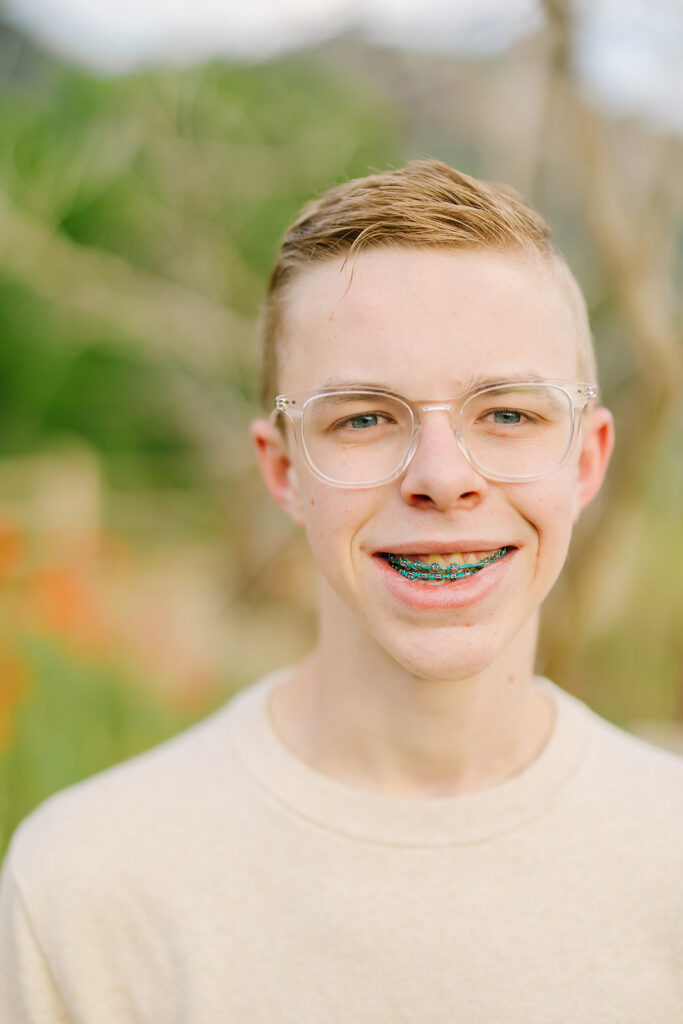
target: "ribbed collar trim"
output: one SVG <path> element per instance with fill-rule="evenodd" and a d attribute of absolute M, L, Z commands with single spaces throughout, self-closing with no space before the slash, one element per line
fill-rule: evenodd
<path fill-rule="evenodd" d="M 539 756 L 521 772 L 502 783 L 474 794 L 425 799 L 387 797 L 352 789 L 313 770 L 289 751 L 277 734 L 269 718 L 267 703 L 269 692 L 286 678 L 291 669 L 284 669 L 270 675 L 237 696 L 229 706 L 229 729 L 237 755 L 257 782 L 275 798 L 292 811 L 327 829 L 366 841 L 405 846 L 457 845 L 479 842 L 516 829 L 544 813 L 577 773 L 586 755 L 594 730 L 595 715 L 583 704 L 546 679 L 537 678 L 555 702 L 556 716 L 552 735 Z"/>

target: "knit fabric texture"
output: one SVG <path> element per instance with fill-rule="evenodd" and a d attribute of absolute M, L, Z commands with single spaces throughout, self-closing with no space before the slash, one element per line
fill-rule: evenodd
<path fill-rule="evenodd" d="M 250 687 L 197 726 L 155 749 L 52 797 L 18 827 L 4 866 L 0 894 L 0 1021 L 9 1024 L 447 1024 L 671 1024 L 683 1020 L 683 759 L 650 746 L 617 729 L 547 680 L 538 680 L 556 703 L 556 722 L 551 738 L 535 762 L 504 783 L 474 794 L 434 799 L 397 799 L 353 790 L 317 773 L 291 754 L 275 733 L 267 714 L 267 693 L 286 676 L 281 671 Z"/>

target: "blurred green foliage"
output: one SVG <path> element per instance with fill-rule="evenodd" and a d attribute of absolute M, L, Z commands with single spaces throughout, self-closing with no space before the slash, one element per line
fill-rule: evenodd
<path fill-rule="evenodd" d="M 154 691 L 140 665 L 135 683 L 130 656 L 115 664 L 109 647 L 85 653 L 73 644 L 74 618 L 98 616 L 100 597 L 91 587 L 57 625 L 44 623 L 44 610 L 32 580 L 57 563 L 74 579 L 50 602 L 68 601 L 84 554 L 103 542 L 77 523 L 66 538 L 50 534 L 50 505 L 67 501 L 72 480 L 36 500 L 36 474 L 45 474 L 44 458 L 84 445 L 98 461 L 103 483 L 101 535 L 133 535 L 143 548 L 130 573 L 149 571 L 143 552 L 165 538 L 172 548 L 195 530 L 232 566 L 240 562 L 247 526 L 260 518 L 233 499 L 238 492 L 254 501 L 254 486 L 241 478 L 247 420 L 255 405 L 257 365 L 253 328 L 267 273 L 286 225 L 306 199 L 334 183 L 394 159 L 395 113 L 382 95 L 350 73 L 299 55 L 259 66 L 218 61 L 183 71 L 160 68 L 116 79 L 101 78 L 51 58 L 0 25 L 0 218 L 6 226 L 0 246 L 0 491 L 0 512 L 9 529 L 11 556 L 0 569 L 11 603 L 1 642 L 27 687 L 0 682 L 0 851 L 20 818 L 49 794 L 165 739 L 224 697 L 249 670 L 241 658 L 229 655 L 230 675 L 206 656 L 206 675 L 223 681 L 182 711 L 176 694 Z M 175 627 L 161 625 L 157 677 L 163 673 L 165 638 Z M 216 466 L 214 449 L 225 451 Z"/>
<path fill-rule="evenodd" d="M 0 672 L 0 848 L 19 819 L 50 793 L 170 736 L 256 674 L 303 654 L 314 634 L 314 572 L 303 540 L 268 503 L 253 468 L 246 425 L 256 409 L 257 365 L 254 323 L 281 234 L 304 202 L 336 182 L 423 155 L 439 156 L 476 175 L 514 182 L 534 196 L 551 221 L 587 292 L 597 334 L 604 394 L 622 426 L 632 423 L 646 366 L 636 347 L 623 344 L 630 327 L 591 242 L 570 139 L 551 152 L 531 120 L 525 53 L 493 62 L 410 59 L 342 45 L 254 65 L 217 61 L 184 70 L 161 68 L 105 79 L 50 58 L 0 24 L 0 595 L 4 644 L 16 674 Z M 679 420 L 664 438 L 628 509 L 623 554 L 599 578 L 600 622 L 576 633 L 561 601 L 549 608 L 571 644 L 559 647 L 563 684 L 615 721 L 683 715 L 680 507 L 683 499 Z M 667 226 L 668 206 L 659 204 L 667 148 L 643 143 L 628 132 L 615 144 L 636 159 L 619 162 L 637 193 L 651 169 L 657 184 L 648 214 Z M 177 698 L 182 672 L 166 695 L 150 684 L 186 658 L 188 692 L 204 676 L 215 682 L 186 708 Z M 159 652 L 154 665 L 135 631 L 139 594 Z M 79 647 L 79 621 L 106 636 L 99 648 Z M 46 598 L 39 579 L 56 565 L 67 572 Z M 631 455 L 627 447 L 616 454 L 614 476 L 619 478 Z M 123 627 L 110 608 L 118 603 L 128 611 Z M 175 587 L 173 614 L 160 606 Z M 572 593 L 576 580 L 570 566 L 564 593 Z M 45 459 L 64 483 L 50 479 Z M 61 616 L 60 600 L 74 605 Z M 77 459 L 61 458 L 75 446 Z"/>
<path fill-rule="evenodd" d="M 152 698 L 145 688 L 132 682 L 122 666 L 74 656 L 63 645 L 40 636 L 31 636 L 22 641 L 22 659 L 31 680 L 29 698 L 19 703 L 15 711 L 11 742 L 0 754 L 0 857 L 13 830 L 26 813 L 50 794 L 136 754 L 173 735 L 193 720 L 193 716 Z"/>
<path fill-rule="evenodd" d="M 6 78 L 0 117 L 0 182 L 10 203 L 49 232 L 77 246 L 79 255 L 104 254 L 125 261 L 126 269 L 140 274 L 140 289 L 160 279 L 252 319 L 257 313 L 268 269 L 286 225 L 305 200 L 334 182 L 384 164 L 394 156 L 392 113 L 383 100 L 349 76 L 331 72 L 319 61 L 298 57 L 258 66 L 214 63 L 182 72 L 160 69 L 116 79 L 102 79 L 64 65 L 55 65 L 49 89 Z M 127 332 L 126 320 L 105 309 L 84 314 L 68 300 L 73 275 L 63 269 L 63 289 L 41 286 L 39 245 L 36 241 L 35 279 L 14 273 L 11 258 L 0 261 L 0 456 L 37 450 L 57 433 L 76 435 L 94 446 L 112 470 L 118 453 L 134 453 L 136 470 L 153 481 L 158 472 L 158 455 L 178 455 L 177 467 L 187 466 L 192 444 L 184 425 L 163 406 L 169 362 L 161 355 Z M 245 371 L 234 380 L 234 364 L 226 350 L 222 370 L 227 402 L 232 385 L 252 399 L 255 392 L 256 353 L 252 352 Z M 97 278 L 101 266 L 93 261 L 91 274 Z M 203 377 L 199 359 L 193 371 Z"/>
<path fill-rule="evenodd" d="M 184 466 L 192 450 L 189 441 L 177 424 L 157 407 L 159 366 L 130 350 L 112 345 L 104 332 L 93 331 L 88 343 L 75 347 L 69 343 L 68 325 L 60 323 L 50 303 L 20 283 L 0 279 L 0 320 L 2 324 L 2 343 L 0 350 L 0 457 L 40 451 L 56 437 L 66 435 L 81 438 L 99 451 L 106 465 L 107 459 L 126 452 L 134 459 L 141 479 L 157 479 L 163 455 L 172 455 L 171 466 Z"/>

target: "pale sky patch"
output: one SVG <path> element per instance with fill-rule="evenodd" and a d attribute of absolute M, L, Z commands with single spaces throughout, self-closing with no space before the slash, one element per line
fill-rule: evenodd
<path fill-rule="evenodd" d="M 114 0 L 5 0 L 4 15 L 22 26 L 44 44 L 75 61 L 111 74 L 161 62 L 183 65 L 222 55 L 257 61 L 299 47 L 315 44 L 346 30 L 354 30 L 374 42 L 384 45 L 481 56 L 495 54 L 543 24 L 540 0 Z M 678 0 L 578 0 L 578 62 L 582 79 L 597 101 L 614 113 L 646 117 L 668 131 L 683 131 L 683 60 L 683 4 Z"/>

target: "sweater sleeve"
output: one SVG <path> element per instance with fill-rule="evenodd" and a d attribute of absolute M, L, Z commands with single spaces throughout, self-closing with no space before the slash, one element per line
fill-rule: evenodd
<path fill-rule="evenodd" d="M 14 871 L 10 853 L 5 863 L 0 884 L 0 1021 L 16 1024 L 73 1024 L 73 1019 L 67 1011 L 31 920 Z"/>

